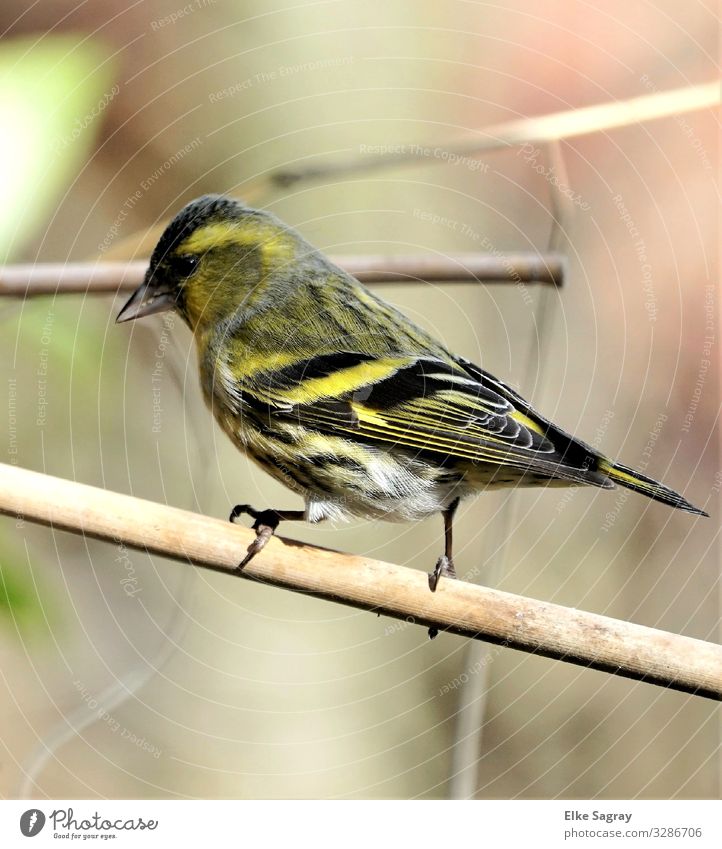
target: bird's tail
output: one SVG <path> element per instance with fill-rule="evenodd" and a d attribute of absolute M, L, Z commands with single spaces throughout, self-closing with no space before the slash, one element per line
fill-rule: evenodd
<path fill-rule="evenodd" d="M 680 495 L 662 484 L 630 468 L 608 460 L 600 459 L 597 469 L 613 481 L 629 489 L 643 494 L 652 499 L 696 515 L 708 516 L 707 512 L 695 507 Z"/>

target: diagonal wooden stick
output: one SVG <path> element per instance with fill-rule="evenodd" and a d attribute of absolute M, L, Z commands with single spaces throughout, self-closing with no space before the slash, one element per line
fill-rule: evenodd
<path fill-rule="evenodd" d="M 534 145 L 605 131 L 717 106 L 721 102 L 719 81 L 660 92 L 643 77 L 652 93 L 625 100 L 613 101 L 540 116 L 523 118 L 484 128 L 455 139 L 447 139 L 436 144 L 404 143 L 358 145 L 360 155 L 317 158 L 309 164 L 280 168 L 244 183 L 240 195 L 233 193 L 240 200 L 257 205 L 269 194 L 289 187 L 300 181 L 343 177 L 380 168 L 419 164 L 456 164 L 474 171 L 480 168 L 473 158 L 488 152 L 528 145 L 530 154 L 534 154 Z M 140 255 L 144 246 L 148 255 L 168 222 L 144 231 L 139 231 L 117 242 L 105 255 L 117 259 Z"/>
<path fill-rule="evenodd" d="M 538 283 L 562 286 L 565 261 L 561 254 L 554 253 L 541 255 L 529 252 L 494 255 L 482 253 L 461 253 L 444 256 L 410 255 L 353 255 L 331 257 L 335 263 L 362 281 L 372 283 L 416 281 L 437 282 L 446 281 L 500 283 Z M 121 291 L 131 291 L 139 285 L 148 266 L 146 261 L 129 262 L 91 262 L 27 264 L 0 266 L 0 295 L 21 297 L 61 293 L 112 294 Z"/>
<path fill-rule="evenodd" d="M 240 573 L 234 569 L 254 536 L 252 531 L 224 521 L 0 463 L 0 512 L 52 527 L 108 541 L 245 578 L 258 581 L 456 634 L 542 655 L 717 700 L 722 700 L 722 646 L 459 581 L 443 580 L 436 593 L 429 592 L 426 575 L 413 569 L 276 538 Z"/>
<path fill-rule="evenodd" d="M 526 144 L 533 145 L 605 131 L 699 110 L 715 108 L 720 102 L 720 83 L 716 81 L 662 92 L 656 92 L 629 99 L 598 104 L 536 117 L 524 118 L 484 128 L 466 136 L 436 144 L 401 143 L 388 145 L 361 145 L 357 156 L 321 160 L 317 163 L 275 170 L 268 177 L 268 182 L 278 188 L 287 188 L 301 181 L 344 177 L 381 168 L 424 164 L 428 165 L 454 163 L 469 167 L 470 158 L 494 151 Z"/>

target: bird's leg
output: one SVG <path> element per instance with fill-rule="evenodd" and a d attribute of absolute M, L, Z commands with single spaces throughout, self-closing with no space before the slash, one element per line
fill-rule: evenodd
<path fill-rule="evenodd" d="M 456 574 L 453 561 L 452 549 L 453 537 L 453 521 L 454 515 L 459 503 L 458 497 L 443 513 L 445 537 L 445 552 L 443 556 L 438 559 L 434 571 L 428 575 L 429 585 L 432 592 L 435 592 L 440 578 L 443 575 L 450 578 L 456 578 Z"/>
<path fill-rule="evenodd" d="M 445 552 L 443 556 L 439 558 L 433 572 L 428 575 L 429 586 L 432 592 L 435 592 L 438 584 L 439 578 L 443 575 L 449 578 L 457 578 L 453 562 L 452 548 L 453 538 L 453 518 L 460 500 L 456 498 L 443 514 L 444 521 L 445 541 Z M 429 639 L 434 639 L 438 634 L 438 629 L 433 626 L 428 629 Z"/>
<path fill-rule="evenodd" d="M 254 520 L 253 529 L 256 533 L 256 538 L 248 547 L 246 556 L 238 565 L 237 570 L 243 569 L 265 546 L 275 531 L 281 521 L 305 520 L 306 516 L 304 510 L 280 510 L 268 509 L 260 511 L 255 509 L 249 505 L 236 505 L 231 512 L 230 519 L 232 524 L 240 515 L 249 514 Z"/>

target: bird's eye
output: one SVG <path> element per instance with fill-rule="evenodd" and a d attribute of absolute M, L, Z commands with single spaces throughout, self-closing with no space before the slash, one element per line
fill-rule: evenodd
<path fill-rule="evenodd" d="M 192 275 L 198 266 L 198 257 L 193 255 L 177 255 L 173 257 L 172 266 L 175 273 L 182 277 L 188 277 Z"/>

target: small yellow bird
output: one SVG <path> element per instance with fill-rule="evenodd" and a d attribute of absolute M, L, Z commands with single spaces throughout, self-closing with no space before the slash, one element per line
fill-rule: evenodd
<path fill-rule="evenodd" d="M 272 475 L 304 498 L 304 511 L 262 510 L 239 504 L 231 512 L 231 522 L 245 512 L 255 519 L 256 537 L 239 569 L 261 550 L 282 519 L 304 519 L 312 522 L 356 516 L 396 521 L 417 520 L 442 512 L 445 530 L 445 550 L 428 579 L 433 592 L 441 575 L 455 576 L 452 552 L 452 521 L 459 499 L 495 487 L 587 484 L 608 489 L 616 483 L 686 512 L 707 516 L 666 486 L 611 460 L 542 417 L 520 395 L 481 368 L 456 355 L 329 260 L 292 229 L 268 212 L 248 208 L 233 199 L 212 195 L 193 200 L 172 221 L 155 247 L 145 279 L 118 314 L 118 323 L 174 308 L 196 336 L 203 393 L 210 408 L 233 442 Z"/>

